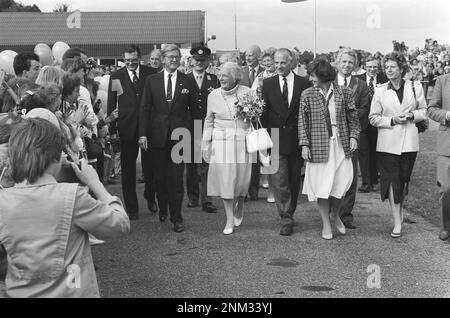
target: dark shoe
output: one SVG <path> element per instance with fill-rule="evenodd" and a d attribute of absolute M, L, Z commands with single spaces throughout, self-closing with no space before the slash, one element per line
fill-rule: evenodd
<path fill-rule="evenodd" d="M 137 181 L 137 183 L 145 183 L 145 177 L 143 174 Z"/>
<path fill-rule="evenodd" d="M 361 193 L 369 193 L 371 190 L 371 186 L 367 184 L 362 185 L 359 189 L 358 187 L 358 192 Z"/>
<path fill-rule="evenodd" d="M 190 208 L 193 208 L 198 207 L 198 200 L 189 200 L 188 204 L 186 205 Z"/>
<path fill-rule="evenodd" d="M 156 202 L 147 201 L 147 205 L 149 210 L 154 213 L 155 213 L 159 210 L 158 209 Z"/>
<path fill-rule="evenodd" d="M 253 189 L 249 190 L 248 194 L 251 201 L 257 201 L 258 199 L 258 191 Z"/>
<path fill-rule="evenodd" d="M 177 232 L 183 232 L 184 230 L 184 225 L 180 222 L 175 222 L 174 227 L 174 231 Z"/>
<path fill-rule="evenodd" d="M 439 233 L 439 238 L 443 241 L 445 241 L 450 238 L 450 231 L 445 230 L 441 230 L 440 235 Z"/>
<path fill-rule="evenodd" d="M 131 213 L 129 214 L 128 215 L 130 220 L 138 220 L 139 218 L 139 217 L 138 213 Z"/>
<path fill-rule="evenodd" d="M 202 210 L 208 213 L 217 213 L 217 207 L 216 207 L 211 203 L 207 202 L 202 205 Z"/>
<path fill-rule="evenodd" d="M 280 235 L 284 236 L 288 236 L 292 235 L 293 231 L 293 225 L 291 224 L 286 224 L 282 225 L 280 232 Z"/>
<path fill-rule="evenodd" d="M 165 221 L 167 218 L 167 213 L 161 213 L 161 212 L 160 210 L 159 217 L 160 222 L 165 222 Z"/>
<path fill-rule="evenodd" d="M 343 223 L 346 228 L 351 229 L 355 229 L 358 228 L 354 225 L 350 223 L 346 222 Z"/>

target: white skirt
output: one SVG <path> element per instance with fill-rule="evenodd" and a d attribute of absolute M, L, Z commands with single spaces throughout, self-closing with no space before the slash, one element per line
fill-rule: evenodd
<path fill-rule="evenodd" d="M 309 201 L 317 201 L 318 198 L 327 199 L 330 197 L 334 197 L 339 199 L 343 198 L 353 182 L 353 166 L 351 158 L 346 158 L 343 148 L 339 140 L 336 136 L 336 130 L 333 126 L 333 135 L 330 139 L 329 144 L 329 155 L 328 162 L 324 163 L 313 163 L 307 162 L 305 170 L 305 175 L 302 193 L 308 196 Z"/>

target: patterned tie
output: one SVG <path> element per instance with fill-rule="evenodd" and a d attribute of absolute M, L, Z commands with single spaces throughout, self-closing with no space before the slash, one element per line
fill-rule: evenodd
<path fill-rule="evenodd" d="M 252 68 L 250 70 L 249 82 L 250 80 L 249 87 L 251 87 L 252 86 L 255 79 L 255 70 L 256 69 Z"/>
<path fill-rule="evenodd" d="M 167 87 L 166 100 L 168 101 L 172 101 L 173 97 L 172 96 L 172 84 L 171 77 L 172 79 L 172 74 L 168 74 L 168 80 Z"/>
<path fill-rule="evenodd" d="M 140 91 L 139 93 L 138 79 L 137 74 L 135 70 L 132 71 L 133 77 L 133 86 L 137 96 L 139 96 Z"/>
<path fill-rule="evenodd" d="M 289 107 L 288 88 L 287 81 L 286 77 L 283 77 L 284 84 L 283 85 L 283 89 L 282 93 L 283 99 L 287 107 Z"/>
<path fill-rule="evenodd" d="M 368 86 L 369 92 L 369 99 L 372 100 L 374 93 L 374 79 L 375 78 L 371 77 L 369 83 L 369 88 Z"/>
<path fill-rule="evenodd" d="M 347 86 L 347 80 L 348 79 L 344 78 L 344 86 Z"/>

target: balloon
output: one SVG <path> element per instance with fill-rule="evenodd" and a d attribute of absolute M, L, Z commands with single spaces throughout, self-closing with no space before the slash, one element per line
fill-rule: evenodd
<path fill-rule="evenodd" d="M 15 51 L 10 50 L 7 50 L 0 52 L 0 68 L 8 74 L 16 75 L 15 74 L 13 65 L 14 59 L 17 54 Z"/>
<path fill-rule="evenodd" d="M 57 42 L 53 45 L 52 49 L 52 53 L 55 60 L 60 64 L 62 64 L 62 58 L 64 54 L 70 47 L 64 42 Z"/>
<path fill-rule="evenodd" d="M 50 46 L 46 45 L 48 44 L 42 43 L 40 43 L 36 45 L 34 49 L 36 50 L 38 48 L 47 48 L 51 50 Z"/>
<path fill-rule="evenodd" d="M 51 50 L 49 46 L 45 44 L 41 43 L 37 45 L 36 45 L 34 49 L 34 53 L 38 55 L 40 60 L 40 63 L 43 65 L 52 65 L 53 63 L 53 55 Z"/>

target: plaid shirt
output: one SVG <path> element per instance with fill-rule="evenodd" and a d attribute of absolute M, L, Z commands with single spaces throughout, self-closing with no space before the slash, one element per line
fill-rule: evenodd
<path fill-rule="evenodd" d="M 301 96 L 298 120 L 298 126 L 299 146 L 309 146 L 311 154 L 311 162 L 316 163 L 324 163 L 328 161 L 329 151 L 329 140 L 330 138 L 327 126 L 327 120 L 329 123 L 329 115 L 325 100 L 318 87 L 311 87 L 304 91 Z M 358 115 L 353 96 L 353 91 L 349 88 L 340 86 L 334 81 L 333 86 L 334 99 L 336 110 L 336 122 L 339 134 L 338 135 L 347 158 L 351 158 L 352 154 L 350 151 L 350 137 L 359 140 L 360 126 Z"/>

